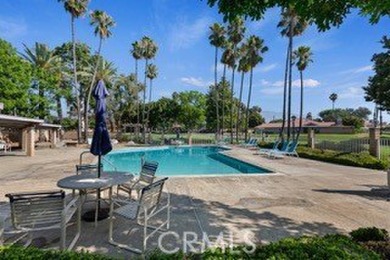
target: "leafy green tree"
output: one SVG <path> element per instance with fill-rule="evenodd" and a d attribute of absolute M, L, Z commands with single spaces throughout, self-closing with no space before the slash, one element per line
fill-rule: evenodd
<path fill-rule="evenodd" d="M 342 119 L 342 124 L 346 126 L 353 126 L 356 131 L 364 126 L 364 121 L 363 119 L 352 115 L 349 115 L 343 118 Z"/>
<path fill-rule="evenodd" d="M 384 36 L 381 41 L 383 48 L 383 52 L 374 54 L 371 60 L 374 64 L 373 63 L 373 68 L 375 75 L 369 77 L 367 86 L 363 87 L 363 89 L 365 92 L 365 97 L 366 101 L 374 102 L 376 105 L 380 106 L 382 110 L 390 111 L 390 37 Z"/>
<path fill-rule="evenodd" d="M 368 108 L 360 107 L 356 109 L 350 108 L 342 109 L 338 108 L 334 109 L 335 110 L 331 109 L 324 110 L 319 113 L 319 115 L 322 121 L 329 122 L 337 122 L 341 120 L 342 124 L 345 125 L 349 126 L 353 126 L 357 129 L 363 126 L 364 124 L 364 120 L 367 120 L 369 115 L 371 114 L 371 112 Z"/>
<path fill-rule="evenodd" d="M 209 36 L 210 44 L 215 47 L 215 54 L 214 75 L 214 85 L 218 87 L 218 75 L 217 71 L 218 59 L 218 52 L 219 48 L 223 47 L 226 41 L 225 34 L 226 33 L 225 29 L 222 25 L 218 23 L 214 23 L 211 27 L 210 25 L 210 31 L 211 31 Z M 217 134 L 217 139 L 219 139 L 220 132 L 219 117 L 219 93 L 218 89 L 217 89 L 215 97 L 216 108 L 217 122 L 216 130 Z"/>
<path fill-rule="evenodd" d="M 304 31 L 307 26 L 307 22 L 305 20 L 298 16 L 296 11 L 293 5 L 290 5 L 282 10 L 282 16 L 281 20 L 278 24 L 278 27 L 281 28 L 281 35 L 287 37 L 288 37 L 288 45 L 286 59 L 286 63 L 284 84 L 283 107 L 283 121 L 280 134 L 283 139 L 286 118 L 287 116 L 287 140 L 290 140 L 291 134 L 291 102 L 292 80 L 293 53 L 293 41 L 294 37 L 301 35 Z M 287 115 L 286 112 L 286 106 L 287 108 Z"/>
<path fill-rule="evenodd" d="M 248 38 L 247 44 L 248 50 L 247 56 L 249 57 L 250 71 L 249 88 L 247 102 L 247 106 L 245 107 L 249 108 L 250 106 L 252 90 L 253 74 L 253 70 L 259 63 L 263 62 L 263 54 L 268 51 L 268 47 L 264 45 L 264 40 L 254 35 L 253 35 Z M 248 116 L 249 111 L 247 109 L 245 119 L 245 139 L 247 142 L 248 124 Z"/>
<path fill-rule="evenodd" d="M 33 75 L 33 81 L 31 82 L 32 90 L 37 92 L 39 94 L 35 100 L 34 95 L 34 91 L 31 96 L 32 106 L 32 114 L 39 117 L 43 119 L 47 119 L 50 114 L 51 103 L 51 99 L 53 96 L 55 90 L 55 86 L 57 86 L 60 79 L 56 73 L 55 73 L 58 67 L 61 66 L 61 61 L 59 57 L 55 55 L 53 51 L 46 45 L 41 43 L 35 43 L 34 48 L 30 48 L 24 45 L 24 53 L 21 54 L 23 58 L 31 64 Z"/>
<path fill-rule="evenodd" d="M 0 102 L 5 104 L 2 113 L 7 114 L 11 114 L 23 116 L 30 116 L 29 109 L 30 106 L 29 101 L 29 90 L 32 80 L 32 68 L 29 63 L 22 59 L 17 53 L 16 49 L 11 44 L 4 40 L 0 39 Z"/>
<path fill-rule="evenodd" d="M 357 117 L 365 120 L 368 120 L 370 115 L 372 114 L 371 110 L 365 107 L 359 107 L 353 111 L 352 114 Z"/>
<path fill-rule="evenodd" d="M 163 97 L 155 102 L 151 103 L 150 116 L 150 127 L 155 128 L 160 130 L 162 135 L 161 139 L 163 140 L 165 134 L 172 125 L 176 122 L 178 122 L 179 106 L 175 99 Z"/>
<path fill-rule="evenodd" d="M 331 99 L 332 105 L 332 110 L 336 109 L 335 108 L 335 103 L 338 98 L 338 95 L 336 93 L 332 93 L 329 97 L 330 101 Z"/>
<path fill-rule="evenodd" d="M 82 142 L 81 141 L 81 122 L 82 118 L 81 111 L 81 106 L 80 93 L 81 91 L 78 83 L 77 72 L 77 62 L 76 51 L 75 28 L 75 19 L 79 18 L 85 14 L 88 8 L 89 0 L 57 0 L 64 4 L 64 9 L 70 14 L 71 18 L 71 34 L 72 42 L 73 48 L 72 46 L 73 66 L 73 74 L 74 78 L 73 85 L 76 95 L 76 103 L 78 123 L 77 133 L 78 143 Z"/>
<path fill-rule="evenodd" d="M 371 23 L 376 23 L 383 17 L 389 16 L 389 6 L 387 1 L 379 0 L 362 1 L 360 0 L 346 0 L 342 1 L 336 0 L 319 1 L 307 0 L 292 0 L 288 1 L 282 0 L 271 0 L 267 1 L 249 0 L 207 0 L 210 7 L 217 5 L 220 13 L 222 13 L 225 21 L 234 19 L 237 16 L 242 16 L 256 20 L 264 19 L 264 14 L 268 9 L 276 7 L 286 8 L 291 5 L 294 5 L 297 15 L 303 19 L 311 23 L 316 25 L 319 31 L 325 31 L 329 29 L 333 26 L 339 26 L 343 23 L 344 19 L 354 8 L 358 8 L 360 10 L 360 14 L 369 17 Z"/>
<path fill-rule="evenodd" d="M 312 53 L 310 47 L 306 46 L 299 46 L 298 49 L 293 52 L 293 60 L 294 60 L 298 70 L 300 74 L 300 86 L 301 84 L 300 93 L 300 107 L 299 126 L 299 130 L 297 134 L 296 139 L 297 141 L 299 138 L 299 136 L 302 131 L 303 113 L 303 105 L 304 89 L 303 72 L 307 67 L 310 62 L 313 62 L 311 56 L 312 58 Z"/>
<path fill-rule="evenodd" d="M 265 121 L 261 114 L 262 109 L 261 108 L 257 106 L 253 106 L 252 108 L 248 109 L 249 113 L 248 120 L 248 124 L 249 128 L 253 128 L 264 123 Z"/>
<path fill-rule="evenodd" d="M 231 89 L 231 105 L 233 106 L 234 104 L 233 100 L 234 98 L 234 78 L 236 67 L 236 62 L 239 54 L 238 53 L 238 44 L 243 40 L 245 33 L 246 29 L 244 24 L 244 20 L 240 17 L 238 16 L 233 19 L 229 23 L 227 28 L 228 42 L 230 42 L 232 46 L 232 50 L 233 54 L 229 66 L 230 66 L 232 70 Z M 233 144 L 233 126 L 234 128 L 233 116 L 234 106 L 230 110 L 230 131 L 231 141 Z"/>
<path fill-rule="evenodd" d="M 217 119 L 215 105 L 216 107 L 215 100 L 215 96 L 217 91 L 214 85 L 211 85 L 208 92 L 206 102 L 206 128 L 211 131 L 215 131 L 217 124 Z M 230 104 L 231 100 L 230 99 L 231 96 L 230 91 L 230 84 L 227 80 L 223 80 L 218 83 L 219 106 L 223 112 L 230 112 L 231 105 Z M 219 118 L 220 122 L 219 125 L 223 126 L 228 125 L 228 118 L 223 116 Z M 223 128 L 220 130 L 224 131 Z"/>
<path fill-rule="evenodd" d="M 111 16 L 109 16 L 106 12 L 99 10 L 94 10 L 90 15 L 91 20 L 89 24 L 95 26 L 94 33 L 95 35 L 99 36 L 99 42 L 97 54 L 97 58 L 89 89 L 88 90 L 88 95 L 85 102 L 84 115 L 85 128 L 84 131 L 84 140 L 87 140 L 88 128 L 89 124 L 88 123 L 88 117 L 89 107 L 91 96 L 95 83 L 98 66 L 106 64 L 104 62 L 100 63 L 101 58 L 100 57 L 101 50 L 103 41 L 108 38 L 112 35 L 111 29 L 115 26 L 115 23 Z"/>
<path fill-rule="evenodd" d="M 200 92 L 196 91 L 184 91 L 186 92 L 181 92 L 174 96 L 174 100 L 177 102 L 179 107 L 178 118 L 179 123 L 185 126 L 189 134 L 189 142 L 192 143 L 192 135 L 193 131 L 198 129 L 205 125 L 205 121 L 206 117 L 205 113 L 206 101 L 206 96 Z"/>

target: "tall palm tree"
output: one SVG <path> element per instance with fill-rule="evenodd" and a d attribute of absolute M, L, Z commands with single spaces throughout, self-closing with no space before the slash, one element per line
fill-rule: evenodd
<path fill-rule="evenodd" d="M 332 102 L 332 110 L 336 109 L 335 108 L 335 103 L 338 98 L 338 95 L 336 93 L 332 93 L 329 97 L 329 98 Z"/>
<path fill-rule="evenodd" d="M 239 138 L 239 134 L 240 116 L 242 97 L 244 80 L 245 74 L 249 72 L 251 68 L 250 66 L 248 52 L 248 47 L 245 43 L 243 44 L 242 44 L 239 50 L 240 58 L 238 65 L 237 71 L 242 73 L 241 74 L 241 81 L 239 95 L 239 101 L 237 105 L 236 129 L 236 141 L 238 144 Z"/>
<path fill-rule="evenodd" d="M 36 76 L 34 80 L 36 85 L 38 86 L 38 94 L 40 98 L 40 101 L 38 105 L 39 116 L 44 117 L 48 112 L 45 107 L 44 101 L 45 95 L 47 89 L 40 84 L 40 76 L 41 72 L 56 73 L 61 65 L 61 60 L 59 56 L 55 55 L 53 51 L 45 44 L 36 42 L 34 48 L 29 48 L 24 43 L 24 53 L 21 53 L 21 55 L 24 59 L 30 63 L 34 71 Z"/>
<path fill-rule="evenodd" d="M 221 56 L 221 60 L 220 61 L 223 65 L 223 73 L 221 82 L 223 82 L 220 84 L 225 84 L 226 82 L 226 69 L 228 65 L 230 52 L 225 50 L 227 49 L 229 44 L 228 43 L 226 37 L 222 47 L 224 51 L 223 52 Z M 226 101 L 223 95 L 222 98 L 222 109 L 221 128 L 221 132 L 222 136 L 224 135 L 225 123 L 225 103 Z"/>
<path fill-rule="evenodd" d="M 73 86 L 75 90 L 76 96 L 77 115 L 78 121 L 78 129 L 77 133 L 78 143 L 82 142 L 81 141 L 81 122 L 82 118 L 81 111 L 81 99 L 80 101 L 81 93 L 80 88 L 78 83 L 77 74 L 77 62 L 76 51 L 75 28 L 75 19 L 81 17 L 86 13 L 88 6 L 89 0 L 57 0 L 64 4 L 64 8 L 66 12 L 70 13 L 71 19 L 71 33 L 72 43 L 73 65 Z"/>
<path fill-rule="evenodd" d="M 85 103 L 84 118 L 85 123 L 84 136 L 84 140 L 87 140 L 88 128 L 88 115 L 90 100 L 95 82 L 98 69 L 98 67 L 100 64 L 100 56 L 103 40 L 109 38 L 112 34 L 111 29 L 115 24 L 114 20 L 108 14 L 103 11 L 97 10 L 91 12 L 90 17 L 91 18 L 90 25 L 95 26 L 94 34 L 99 37 L 99 43 L 98 50 L 96 56 L 97 58 L 90 86 L 88 91 L 88 95 Z"/>
<path fill-rule="evenodd" d="M 304 92 L 303 71 L 306 69 L 309 63 L 313 62 L 312 58 L 312 53 L 310 47 L 306 46 L 299 46 L 298 49 L 293 52 L 293 60 L 295 61 L 297 68 L 300 73 L 300 86 L 301 84 L 300 93 L 300 113 L 299 126 L 299 130 L 296 137 L 296 141 L 298 141 L 300 133 L 302 132 L 303 110 L 303 98 Z"/>
<path fill-rule="evenodd" d="M 215 99 L 216 107 L 216 114 L 217 122 L 216 126 L 217 138 L 219 140 L 220 130 L 220 126 L 219 105 L 219 101 L 218 78 L 217 72 L 218 58 L 218 52 L 219 48 L 223 47 L 223 46 L 225 42 L 225 33 L 226 33 L 225 29 L 222 25 L 218 23 L 214 23 L 211 27 L 210 25 L 210 31 L 211 31 L 209 36 L 210 44 L 215 47 L 215 54 L 214 75 L 214 85 L 216 89 L 215 93 L 216 93 Z"/>
<path fill-rule="evenodd" d="M 281 28 L 281 35 L 289 38 L 286 60 L 285 78 L 284 85 L 283 110 L 283 120 L 281 132 L 280 134 L 283 139 L 286 119 L 287 116 L 287 140 L 290 140 L 291 132 L 291 127 L 290 123 L 291 117 L 291 102 L 292 80 L 292 69 L 293 63 L 292 59 L 293 51 L 293 39 L 294 37 L 302 34 L 308 25 L 306 21 L 297 15 L 293 5 L 291 5 L 282 10 L 282 16 L 281 20 L 278 25 L 279 28 Z M 286 105 L 287 107 L 287 115 L 286 112 Z"/>
<path fill-rule="evenodd" d="M 131 53 L 135 61 L 135 80 L 137 83 L 138 79 L 138 59 L 139 61 L 142 57 L 142 47 L 139 41 L 136 41 L 132 43 L 132 46 Z M 137 121 L 137 130 L 138 128 L 138 126 L 140 122 L 140 110 L 139 97 L 137 94 L 136 99 L 136 105 Z M 137 135 L 138 133 L 138 129 L 137 131 Z"/>
<path fill-rule="evenodd" d="M 234 98 L 234 77 L 236 66 L 237 50 L 238 44 L 243 40 L 246 29 L 244 25 L 244 21 L 241 17 L 237 16 L 229 23 L 227 30 L 228 37 L 228 41 L 232 44 L 233 56 L 232 55 L 233 58 L 231 66 L 232 70 L 231 89 L 231 99 L 230 120 L 231 144 L 232 142 L 233 144 L 233 114 L 234 106 L 233 102 Z"/>
<path fill-rule="evenodd" d="M 147 77 L 149 80 L 149 104 L 151 103 L 152 95 L 152 91 L 153 81 L 158 75 L 158 70 L 156 65 L 154 64 L 148 64 L 147 71 Z M 151 106 L 149 106 L 147 114 L 147 120 L 146 120 L 149 124 L 149 118 Z"/>
<path fill-rule="evenodd" d="M 263 61 L 263 54 L 268 51 L 268 47 L 264 45 L 264 40 L 254 35 L 253 35 L 248 38 L 246 45 L 247 45 L 247 56 L 249 57 L 250 73 L 249 86 L 247 102 L 247 106 L 245 118 L 245 141 L 247 141 L 249 111 L 252 91 L 253 75 L 253 71 L 256 66 Z"/>
<path fill-rule="evenodd" d="M 145 118 L 146 120 L 145 112 L 146 114 L 146 108 L 145 104 L 146 100 L 146 95 L 147 75 L 147 70 L 149 62 L 149 60 L 154 58 L 157 54 L 158 48 L 154 41 L 150 38 L 146 36 L 145 36 L 141 39 L 141 43 L 140 43 L 142 51 L 142 56 L 145 61 L 144 81 L 143 102 L 142 120 L 143 128 L 143 140 L 145 143 L 146 139 L 146 123 Z"/>

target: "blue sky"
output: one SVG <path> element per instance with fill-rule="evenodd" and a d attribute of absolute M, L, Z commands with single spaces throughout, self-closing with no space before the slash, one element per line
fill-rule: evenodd
<path fill-rule="evenodd" d="M 213 82 L 214 49 L 208 43 L 209 26 L 215 22 L 223 22 L 216 8 L 209 8 L 204 0 L 149 0 L 139 1 L 117 0 L 92 0 L 89 6 L 91 10 L 99 9 L 104 10 L 114 18 L 117 24 L 113 31 L 113 35 L 104 43 L 102 52 L 106 59 L 114 62 L 121 73 L 134 72 L 134 62 L 129 53 L 131 43 L 145 35 L 152 37 L 160 47 L 155 62 L 159 69 L 159 76 L 155 82 L 154 99 L 164 96 L 169 96 L 173 91 L 196 90 L 206 92 L 209 84 Z M 321 110 L 332 107 L 328 97 L 333 91 L 339 95 L 336 107 L 352 107 L 365 106 L 372 108 L 371 104 L 365 102 L 361 88 L 367 81 L 368 76 L 372 75 L 371 63 L 370 59 L 375 52 L 381 52 L 381 46 L 379 41 L 383 35 L 387 34 L 390 27 L 390 18 L 382 19 L 380 23 L 372 26 L 368 23 L 368 19 L 359 16 L 354 11 L 339 28 L 334 28 L 324 33 L 318 33 L 315 27 L 310 27 L 303 36 L 296 38 L 295 47 L 303 44 L 312 47 L 314 63 L 310 65 L 304 75 L 306 80 L 305 99 L 305 113 L 311 112 L 315 115 Z M 31 47 L 35 42 L 45 42 L 52 48 L 70 39 L 70 19 L 60 3 L 54 0 L 2 0 L 0 11 L 0 37 L 10 42 L 21 51 L 23 42 Z M 282 82 L 284 73 L 283 69 L 287 39 L 281 37 L 276 26 L 279 19 L 279 10 L 275 9 L 268 11 L 264 20 L 257 22 L 247 22 L 247 35 L 254 34 L 263 38 L 269 50 L 264 57 L 264 62 L 255 69 L 252 104 L 261 106 L 264 111 L 280 112 L 282 104 Z M 96 49 L 99 40 L 93 35 L 93 29 L 89 24 L 88 16 L 76 22 L 76 37 Z M 297 82 L 294 83 L 293 112 L 298 113 L 299 100 L 298 95 L 299 90 Z M 294 80 L 298 79 L 299 74 L 295 73 Z M 239 83 L 237 78 L 236 88 Z"/>

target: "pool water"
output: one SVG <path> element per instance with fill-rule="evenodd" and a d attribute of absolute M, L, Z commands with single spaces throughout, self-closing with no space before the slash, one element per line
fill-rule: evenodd
<path fill-rule="evenodd" d="M 105 160 L 110 162 L 103 164 L 105 170 L 113 170 L 114 166 L 119 171 L 128 171 L 134 173 L 139 173 L 141 168 L 141 159 L 156 161 L 160 164 L 156 174 L 162 176 L 172 176 L 211 175 L 219 175 L 261 173 L 270 173 L 270 171 L 227 156 L 220 152 L 227 150 L 220 147 L 213 146 L 189 147 L 161 147 L 114 151 L 105 156 Z"/>

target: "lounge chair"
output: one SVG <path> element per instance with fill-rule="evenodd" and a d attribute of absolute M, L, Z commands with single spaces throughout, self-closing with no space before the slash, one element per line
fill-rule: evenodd
<path fill-rule="evenodd" d="M 139 196 L 139 191 L 143 188 L 150 184 L 154 181 L 155 176 L 158 166 L 158 162 L 150 161 L 145 161 L 142 165 L 141 171 L 139 175 L 139 178 L 129 183 L 118 185 L 117 189 L 117 193 L 118 195 L 120 190 L 121 190 L 128 193 L 130 198 L 131 197 L 132 191 L 135 190 L 138 194 Z"/>
<path fill-rule="evenodd" d="M 42 231 L 54 229 L 61 229 L 60 244 L 60 249 L 66 249 L 66 228 L 73 215 L 77 212 L 77 231 L 73 239 L 67 248 L 68 249 L 72 249 L 79 238 L 81 226 L 81 204 L 78 197 L 74 198 L 66 205 L 65 192 L 61 190 L 57 191 L 28 193 L 15 193 L 6 195 L 10 200 L 12 228 L 6 229 L 6 219 L 0 222 L 0 245 L 2 244 L 4 235 L 13 235 L 11 244 L 16 243 L 27 236 L 28 238 L 25 247 L 32 242 L 32 233 L 38 231 Z M 21 235 L 21 236 L 15 238 L 15 235 Z"/>
<path fill-rule="evenodd" d="M 289 144 L 289 142 L 285 141 L 282 144 L 282 146 L 279 150 L 278 147 L 282 141 L 278 140 L 276 140 L 272 148 L 268 149 L 264 148 L 260 148 L 258 152 L 258 154 L 263 155 L 265 154 L 266 155 L 273 151 L 282 151 L 286 150 Z"/>
<path fill-rule="evenodd" d="M 258 139 L 254 138 L 250 138 L 250 140 L 246 143 L 240 144 L 240 146 L 247 147 L 257 147 L 257 143 Z"/>
<path fill-rule="evenodd" d="M 138 201 L 130 200 L 121 200 L 115 199 L 110 205 L 109 232 L 109 243 L 115 246 L 140 254 L 144 254 L 147 248 L 147 240 L 158 231 L 164 231 L 163 227 L 166 226 L 166 229 L 169 229 L 170 219 L 170 201 L 169 192 L 167 195 L 166 203 L 162 204 L 161 201 L 163 187 L 165 182 L 169 178 L 164 178 L 153 183 L 143 188 L 141 192 L 140 198 Z M 114 222 L 114 218 L 119 217 L 134 221 L 139 226 L 143 227 L 142 249 L 139 249 L 126 244 L 121 244 L 113 240 Z M 151 226 L 149 221 L 164 210 L 166 213 L 166 220 L 163 220 L 159 226 Z M 131 234 L 132 229 L 130 229 L 127 234 Z M 115 209 L 114 205 L 121 205 Z M 123 227 L 118 230 L 122 233 Z M 152 231 L 148 233 L 148 229 L 152 229 Z"/>
<path fill-rule="evenodd" d="M 274 158 L 275 157 L 282 157 L 284 155 L 290 156 L 294 156 L 299 157 L 298 153 L 296 151 L 297 147 L 299 143 L 300 142 L 294 141 L 292 142 L 291 142 L 289 146 L 288 146 L 286 150 L 282 151 L 271 151 L 269 154 L 269 156 Z"/>
<path fill-rule="evenodd" d="M 11 151 L 11 144 L 8 143 L 2 140 L 0 140 L 0 151 L 3 150 L 4 152 Z"/>

